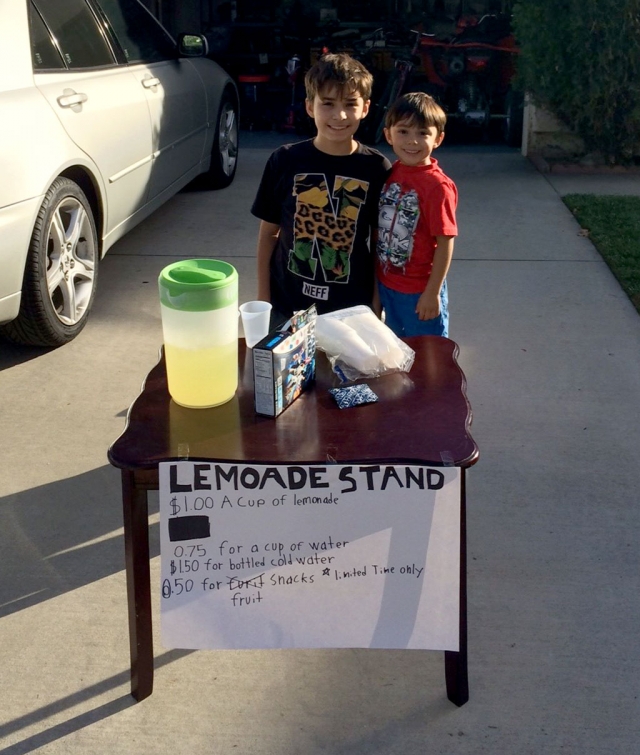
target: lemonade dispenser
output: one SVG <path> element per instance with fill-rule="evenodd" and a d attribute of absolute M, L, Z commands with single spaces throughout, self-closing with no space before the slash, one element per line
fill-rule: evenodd
<path fill-rule="evenodd" d="M 238 275 L 236 269 L 226 262 L 209 259 L 193 259 L 176 262 L 164 268 L 159 275 L 159 286 L 164 346 L 169 393 L 176 403 L 189 408 L 201 408 L 212 407 L 229 401 L 235 394 L 238 382 Z"/>

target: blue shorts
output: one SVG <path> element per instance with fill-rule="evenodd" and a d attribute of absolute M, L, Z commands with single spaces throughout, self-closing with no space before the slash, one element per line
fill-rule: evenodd
<path fill-rule="evenodd" d="M 440 290 L 440 314 L 435 318 L 428 320 L 420 320 L 416 312 L 416 306 L 421 294 L 408 294 L 395 291 L 378 282 L 378 288 L 382 307 L 385 313 L 385 322 L 392 331 L 398 336 L 435 335 L 448 337 L 449 326 L 448 296 L 446 279 Z"/>

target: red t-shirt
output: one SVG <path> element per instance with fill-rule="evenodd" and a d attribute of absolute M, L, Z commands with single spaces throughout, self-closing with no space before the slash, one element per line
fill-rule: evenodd
<path fill-rule="evenodd" d="M 457 190 L 455 184 L 443 173 L 435 159 L 431 157 L 431 164 L 423 166 L 406 166 L 399 162 L 395 163 L 382 191 L 379 203 L 379 212 L 377 254 L 377 274 L 380 281 L 390 289 L 403 293 L 422 293 L 430 275 L 438 236 L 457 236 L 457 227 L 455 213 L 457 202 Z"/>

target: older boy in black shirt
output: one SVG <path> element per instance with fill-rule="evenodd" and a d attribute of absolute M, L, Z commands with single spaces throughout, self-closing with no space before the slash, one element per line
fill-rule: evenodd
<path fill-rule="evenodd" d="M 370 237 L 376 226 L 379 194 L 391 164 L 380 152 L 355 141 L 354 135 L 361 121 L 368 113 L 373 78 L 363 65 L 346 54 L 324 55 L 305 76 L 307 113 L 314 119 L 318 135 L 313 139 L 279 147 L 269 158 L 251 212 L 261 220 L 257 249 L 258 299 L 272 302 L 276 321 L 288 318 L 293 312 L 316 304 L 319 313 L 361 304 L 371 305 L 374 294 L 374 255 Z"/>

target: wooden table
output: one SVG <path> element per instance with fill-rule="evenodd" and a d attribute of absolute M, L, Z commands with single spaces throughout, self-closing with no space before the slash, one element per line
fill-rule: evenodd
<path fill-rule="evenodd" d="M 396 373 L 367 381 L 378 396 L 379 402 L 340 411 L 327 389 L 340 384 L 323 352 L 318 355 L 316 385 L 275 419 L 254 414 L 251 350 L 239 341 L 239 388 L 234 398 L 222 406 L 209 409 L 188 409 L 178 406 L 169 396 L 163 355 L 147 377 L 141 392 L 129 409 L 125 430 L 108 451 L 109 463 L 121 469 L 130 642 L 132 696 L 139 701 L 151 695 L 153 687 L 153 651 L 147 490 L 158 490 L 158 463 L 178 459 L 267 464 L 288 463 L 414 463 L 433 466 L 456 466 L 461 468 L 460 651 L 445 651 L 445 673 L 448 699 L 460 706 L 468 700 L 467 652 L 465 470 L 478 460 L 478 448 L 469 433 L 471 410 L 465 394 L 465 378 L 455 359 L 459 348 L 452 340 L 434 336 L 406 338 L 417 354 L 410 373 Z"/>

